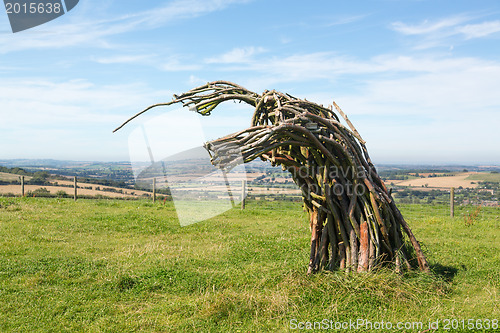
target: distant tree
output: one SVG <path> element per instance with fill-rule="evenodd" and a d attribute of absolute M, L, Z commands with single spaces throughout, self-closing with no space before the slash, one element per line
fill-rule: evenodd
<path fill-rule="evenodd" d="M 28 183 L 30 184 L 39 185 L 44 185 L 47 183 L 47 179 L 49 176 L 49 174 L 45 171 L 38 171 L 37 173 L 36 171 L 32 178 Z"/>
<path fill-rule="evenodd" d="M 51 195 L 50 191 L 45 188 L 38 188 L 33 191 L 29 191 L 27 194 L 27 196 L 42 197 L 47 197 L 51 196 Z"/>
<path fill-rule="evenodd" d="M 64 198 L 69 196 L 68 195 L 64 190 L 60 190 L 56 192 L 56 196 L 60 198 Z"/>

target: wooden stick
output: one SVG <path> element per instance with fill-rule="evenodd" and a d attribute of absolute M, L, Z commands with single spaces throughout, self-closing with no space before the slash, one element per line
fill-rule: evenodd
<path fill-rule="evenodd" d="M 360 239 L 359 260 L 357 272 L 363 272 L 368 270 L 369 262 L 369 241 L 368 224 L 365 220 L 365 222 L 361 223 L 360 230 L 361 237 Z"/>

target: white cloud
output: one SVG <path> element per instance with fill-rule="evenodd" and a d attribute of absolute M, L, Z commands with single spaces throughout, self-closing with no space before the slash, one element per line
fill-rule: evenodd
<path fill-rule="evenodd" d="M 95 19 L 92 15 L 105 5 L 96 1 L 91 11 L 86 11 L 85 16 L 79 15 L 70 16 L 65 24 L 57 23 L 61 20 L 56 20 L 39 28 L 15 34 L 0 34 L 1 53 L 5 54 L 14 51 L 46 48 L 55 49 L 74 46 L 91 45 L 97 47 L 108 48 L 112 47 L 106 37 L 138 30 L 150 29 L 181 20 L 194 18 L 217 11 L 223 10 L 232 4 L 248 2 L 248 0 L 176 0 L 154 9 L 127 15 L 115 16 L 104 19 Z"/>
<path fill-rule="evenodd" d="M 458 28 L 458 31 L 465 35 L 465 38 L 468 39 L 484 37 L 495 33 L 500 32 L 500 21 L 496 20 L 498 21 L 493 21 L 485 22 L 478 24 L 468 24 L 462 27 Z"/>
<path fill-rule="evenodd" d="M 261 59 L 252 66 L 246 68 L 247 72 L 255 73 L 254 77 L 263 78 L 267 86 L 261 88 L 272 89 L 272 84 L 291 82 L 306 82 L 312 80 L 323 80 L 332 81 L 336 85 L 341 85 L 344 79 L 352 80 L 353 75 L 360 75 L 357 92 L 362 92 L 365 97 L 352 97 L 361 101 L 366 99 L 366 104 L 373 103 L 396 104 L 407 103 L 427 108 L 441 109 L 443 113 L 482 108 L 500 107 L 500 96 L 497 91 L 500 86 L 500 62 L 488 61 L 470 57 L 466 58 L 421 56 L 383 55 L 364 61 L 337 56 L 333 53 L 313 53 L 282 58 L 275 58 L 268 61 Z M 405 110 L 391 110 L 397 113 Z M 363 110 L 367 107 L 353 109 Z M 320 103 L 327 103 L 323 99 Z"/>
<path fill-rule="evenodd" d="M 189 71 L 198 70 L 202 67 L 201 66 L 195 63 L 185 63 L 181 62 L 181 56 L 170 56 L 165 59 L 164 59 L 157 61 L 159 63 L 158 68 L 164 71 L 170 71 L 168 72 L 179 71 Z"/>
<path fill-rule="evenodd" d="M 281 43 L 284 44 L 288 44 L 292 42 L 293 40 L 292 38 L 286 37 L 281 37 L 280 40 Z"/>
<path fill-rule="evenodd" d="M 194 75 L 190 75 L 188 82 L 189 86 L 195 87 L 193 86 L 199 86 L 207 83 L 210 80 L 203 79 L 198 77 Z"/>
<path fill-rule="evenodd" d="M 469 20 L 468 18 L 464 17 L 450 17 L 452 18 L 447 18 L 434 22 L 430 22 L 426 20 L 421 23 L 416 25 L 412 25 L 406 24 L 402 22 L 396 22 L 392 24 L 392 28 L 396 31 L 406 35 L 421 35 L 439 32 L 447 28 L 454 27 Z"/>
<path fill-rule="evenodd" d="M 106 57 L 102 57 L 94 59 L 97 63 L 104 64 L 122 64 L 139 63 L 143 63 L 147 61 L 153 57 L 150 55 L 115 55 L 117 56 Z"/>
<path fill-rule="evenodd" d="M 33 126 L 43 128 L 49 128 L 69 125 L 78 127 L 104 124 L 109 126 L 110 131 L 124 119 L 123 114 L 129 114 L 141 109 L 154 97 L 171 95 L 171 93 L 155 91 L 151 92 L 146 86 L 139 84 L 129 84 L 110 86 L 99 86 L 84 80 L 72 80 L 61 82 L 55 82 L 37 78 L 33 79 L 11 79 L 7 81 L 0 82 L 0 95 L 3 105 L 0 111 L 0 118 L 3 120 L 0 125 L 3 131 L 19 124 L 23 127 Z"/>
<path fill-rule="evenodd" d="M 391 27 L 395 31 L 407 36 L 413 36 L 417 38 L 414 48 L 419 50 L 435 47 L 446 46 L 448 49 L 453 47 L 450 43 L 460 42 L 472 39 L 485 37 L 500 32 L 500 21 L 486 21 L 479 23 L 466 23 L 476 19 L 478 19 L 471 16 L 461 15 L 438 20 L 433 22 L 426 20 L 419 24 L 413 25 L 400 22 L 393 23 Z"/>
<path fill-rule="evenodd" d="M 488 113 L 495 109 L 500 107 L 500 97 L 497 92 L 500 85 L 500 63 L 492 64 L 478 60 L 475 64 L 470 60 L 465 60 L 463 64 L 469 63 L 470 67 L 461 67 L 460 62 L 455 63 L 455 69 L 450 68 L 442 70 L 437 69 L 429 73 L 422 72 L 417 75 L 405 76 L 389 79 L 372 79 L 366 80 L 366 85 L 362 90 L 362 96 L 352 96 L 348 98 L 352 104 L 357 105 L 351 109 L 362 113 L 370 110 L 370 105 L 377 105 L 384 106 L 383 114 L 420 114 L 434 119 L 450 117 L 471 117 L 475 114 Z"/>
<path fill-rule="evenodd" d="M 330 19 L 324 26 L 326 27 L 330 27 L 340 25 L 348 24 L 361 21 L 362 20 L 368 16 L 370 16 L 366 14 L 361 15 L 345 16 L 343 17 Z"/>
<path fill-rule="evenodd" d="M 153 90 L 143 84 L 128 84 L 109 86 L 97 85 L 85 80 L 73 80 L 57 82 L 36 78 L 31 79 L 12 79 L 0 81 L 0 99 L 2 103 L 0 110 L 0 149 L 3 158 L 51 158 L 80 160 L 85 159 L 116 160 L 127 160 L 126 130 L 113 135 L 112 130 L 133 114 L 142 109 L 153 101 L 162 100 L 167 96 L 171 96 L 172 92 Z"/>
<path fill-rule="evenodd" d="M 144 23 L 150 26 L 155 26 L 162 25 L 168 22 L 196 17 L 213 12 L 223 10 L 232 4 L 245 3 L 250 1 L 248 0 L 177 0 L 172 2 L 171 2 L 164 6 L 140 13 L 137 17 L 141 17 L 141 23 Z"/>
<path fill-rule="evenodd" d="M 253 61 L 253 57 L 266 51 L 263 47 L 255 47 L 251 47 L 239 48 L 235 48 L 228 52 L 218 56 L 206 59 L 205 62 L 210 64 L 215 63 L 223 64 L 240 63 L 248 63 Z"/>
<path fill-rule="evenodd" d="M 127 64 L 144 65 L 153 67 L 163 71 L 173 72 L 178 71 L 192 71 L 201 69 L 201 65 L 194 63 L 188 63 L 184 61 L 189 57 L 178 55 L 171 55 L 162 57 L 156 54 L 149 54 L 147 55 L 119 55 L 107 57 L 97 57 L 92 60 L 98 63 L 106 65 L 113 64 Z"/>
<path fill-rule="evenodd" d="M 258 57 L 258 52 L 236 52 L 233 50 L 219 57 L 211 58 L 210 63 L 219 65 L 216 70 L 226 73 L 240 73 L 244 72 L 251 73 L 249 80 L 251 83 L 251 88 L 258 86 L 257 82 L 261 82 L 270 85 L 280 82 L 290 82 L 305 81 L 330 77 L 334 74 L 338 74 L 350 70 L 360 72 L 364 69 L 359 67 L 360 64 L 339 56 L 332 52 L 321 52 L 305 54 L 297 54 L 284 57 Z M 251 58 L 247 57 L 250 53 L 255 56 Z M 373 70 L 365 67 L 366 71 Z"/>
<path fill-rule="evenodd" d="M 258 81 L 262 82 L 259 88 L 269 88 L 269 85 L 286 82 L 304 82 L 323 79 L 334 82 L 346 76 L 363 75 L 378 75 L 389 74 L 398 76 L 408 76 L 426 73 L 442 73 L 451 72 L 477 66 L 479 60 L 472 58 L 437 58 L 429 56 L 416 57 L 403 55 L 380 55 L 367 60 L 362 60 L 330 52 L 318 52 L 306 54 L 297 54 L 284 57 L 260 57 L 249 63 L 223 66 L 218 70 L 229 72 L 240 72 L 255 73 L 256 75 L 251 74 L 249 79 L 254 87 Z M 481 62 L 482 66 L 498 66 L 496 62 Z"/>

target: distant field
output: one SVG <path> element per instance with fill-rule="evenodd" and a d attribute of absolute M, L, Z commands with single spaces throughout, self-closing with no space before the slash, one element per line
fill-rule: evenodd
<path fill-rule="evenodd" d="M 500 319 L 500 208 L 483 208 L 468 226 L 463 217 L 473 207 L 457 207 L 455 219 L 448 218 L 446 206 L 405 205 L 400 208 L 422 244 L 433 271 L 430 275 L 414 272 L 401 276 L 387 270 L 366 274 L 347 274 L 343 272 L 325 272 L 310 276 L 306 275 L 310 236 L 307 218 L 299 203 L 249 201 L 246 210 L 233 209 L 210 220 L 180 228 L 172 202 L 154 204 L 146 201 L 47 199 L 38 198 L 0 198 L 0 332 L 289 332 L 292 319 L 300 322 L 330 320 L 343 323 L 361 318 L 376 322 L 424 322 L 423 329 L 409 329 L 405 332 L 428 332 L 428 322 L 439 320 L 442 329 L 444 319 L 492 321 Z M 374 332 L 363 328 L 355 332 Z"/>
<path fill-rule="evenodd" d="M 0 172 L 0 180 L 7 181 L 14 181 L 19 180 L 20 175 L 15 174 Z M 25 181 L 27 181 L 31 179 L 33 177 L 27 176 L 25 176 Z"/>
<path fill-rule="evenodd" d="M 139 197 L 145 194 L 149 196 L 151 193 L 149 192 L 133 190 L 117 188 L 112 188 L 116 190 L 122 190 L 124 193 L 119 193 L 115 192 L 98 190 L 94 189 L 90 189 L 78 188 L 78 195 L 94 196 L 99 195 L 115 198 L 132 197 Z M 40 188 L 46 188 L 50 193 L 55 194 L 59 191 L 63 191 L 69 195 L 74 195 L 74 189 L 70 187 L 55 186 L 37 185 L 25 185 L 25 194 L 29 191 L 33 191 Z M 22 191 L 20 185 L 0 185 L 0 195 L 3 194 L 13 193 L 15 195 L 20 196 Z M 111 187 L 101 186 L 101 188 L 109 188 Z M 83 184 L 78 186 L 84 186 Z"/>
<path fill-rule="evenodd" d="M 483 181 L 492 182 L 500 182 L 500 173 L 475 173 L 477 174 L 472 174 L 466 179 L 471 180 Z"/>
<path fill-rule="evenodd" d="M 453 187 L 457 188 L 461 186 L 464 188 L 477 188 L 477 180 L 470 177 L 481 177 L 484 175 L 489 175 L 486 173 L 464 172 L 462 173 L 458 173 L 451 176 L 444 176 L 425 178 L 419 178 L 404 180 L 386 180 L 385 182 L 388 186 L 392 183 L 399 186 L 416 187 L 420 188 L 425 187 L 437 189 L 449 189 Z"/>
<path fill-rule="evenodd" d="M 422 190 L 429 190 L 433 189 L 444 190 L 448 190 L 452 187 L 474 188 L 478 188 L 478 182 L 484 181 L 495 182 L 500 182 L 500 174 L 483 172 L 461 172 L 450 175 L 436 173 L 437 177 L 429 177 L 432 173 L 421 173 L 422 178 L 409 175 L 410 179 L 402 180 L 385 180 L 386 185 L 390 187 L 392 183 L 399 186 Z M 92 196 L 103 195 L 114 198 L 125 197 L 138 197 L 150 195 L 150 192 L 140 191 L 93 184 L 79 183 L 78 185 L 87 189 L 82 188 L 78 190 L 79 194 Z M 249 194 L 256 195 L 290 195 L 295 196 L 300 195 L 300 190 L 295 187 L 283 186 L 285 178 L 276 178 L 277 182 L 264 183 L 257 186 L 249 184 L 248 187 Z M 73 195 L 73 189 L 70 187 L 54 186 L 41 186 L 27 185 L 25 191 L 31 191 L 41 187 L 45 187 L 52 193 L 59 191 L 64 191 L 69 195 Z M 17 195 L 21 194 L 20 186 L 14 185 L 0 185 L 0 194 L 13 193 Z M 219 186 L 212 185 L 198 189 L 207 192 L 215 192 L 225 190 L 224 186 Z M 18 180 L 18 175 L 6 173 L 0 173 L 0 180 L 12 181 L 13 180 Z M 56 182 L 60 185 L 72 186 L 73 182 L 69 180 L 59 180 Z M 250 181 L 264 174 L 263 173 L 251 173 L 246 177 Z M 172 180 L 179 181 L 190 180 L 190 177 L 176 176 Z M 241 178 L 240 173 L 229 177 L 232 180 Z M 186 186 L 185 190 L 196 190 L 197 184 L 194 188 Z M 108 191 L 102 191 L 103 188 L 112 188 L 115 192 Z M 24 177 L 27 182 L 32 177 Z M 123 194 L 116 192 L 122 190 Z M 207 177 L 206 181 L 212 180 Z"/>
<path fill-rule="evenodd" d="M 79 188 L 78 193 L 82 195 L 94 196 L 101 195 L 114 198 L 133 197 L 150 196 L 151 192 L 120 188 L 102 185 L 86 183 L 78 183 Z M 247 189 L 249 194 L 256 195 L 300 195 L 300 190 L 297 188 L 284 187 L 279 183 L 256 186 L 249 185 Z M 50 182 L 72 187 L 59 186 L 37 185 L 25 185 L 25 193 L 29 191 L 33 191 L 39 188 L 45 188 L 54 194 L 59 191 L 63 191 L 72 196 L 74 192 L 72 180 L 54 180 Z M 211 184 L 201 188 L 198 183 L 192 186 L 186 183 L 185 188 L 178 187 L 177 190 L 209 192 L 226 192 L 226 186 L 218 186 Z M 21 195 L 21 189 L 20 185 L 0 185 L 0 195 L 5 194 L 12 193 L 16 195 Z M 169 178 L 172 182 L 192 181 L 193 176 L 180 175 Z M 19 179 L 19 175 L 4 173 L 0 173 L 0 180 L 13 181 Z M 228 181 L 241 181 L 242 174 L 228 174 Z M 263 173 L 249 173 L 246 178 L 249 182 L 259 176 L 263 175 Z M 205 177 L 204 181 L 208 182 L 213 181 L 220 181 L 220 177 L 216 178 Z M 105 188 L 110 188 L 116 191 L 121 191 L 124 193 L 119 193 L 101 190 Z M 30 180 L 32 177 L 25 176 L 26 181 Z M 285 179 L 278 179 L 284 182 Z M 153 179 L 144 179 L 152 181 Z M 200 174 L 200 177 L 204 176 Z"/>
<path fill-rule="evenodd" d="M 85 183 L 78 183 L 78 194 L 92 196 L 101 195 L 114 198 L 133 197 L 150 196 L 151 192 L 142 191 L 131 189 L 124 189 L 115 187 Z M 72 187 L 59 186 L 37 185 L 25 185 L 25 193 L 41 188 L 45 188 L 53 194 L 59 191 L 63 191 L 70 195 L 74 194 L 73 181 L 56 180 L 59 185 L 66 185 Z M 20 196 L 22 191 L 20 185 L 0 185 L 0 195 L 11 193 Z M 18 180 L 18 175 L 11 175 L 15 177 L 11 180 Z M 111 189 L 115 191 L 104 191 L 104 189 Z M 124 193 L 117 193 L 117 191 L 121 191 Z M 26 177 L 26 181 L 31 177 Z M 12 174 L 4 174 L 8 176 Z M 100 187 L 100 190 L 96 189 Z"/>

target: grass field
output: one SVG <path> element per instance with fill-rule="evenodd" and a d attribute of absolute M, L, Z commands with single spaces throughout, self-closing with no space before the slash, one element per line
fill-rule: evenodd
<path fill-rule="evenodd" d="M 443 189 L 449 189 L 452 187 L 459 188 L 460 186 L 466 188 L 477 188 L 477 180 L 482 180 L 481 176 L 482 177 L 487 177 L 491 174 L 487 173 L 481 173 L 463 172 L 445 176 L 438 177 L 424 178 L 416 178 L 405 180 L 387 180 L 386 184 L 394 183 L 395 185 L 402 186 L 417 188 L 425 187 Z"/>
<path fill-rule="evenodd" d="M 122 188 L 88 183 L 78 182 L 78 194 L 86 196 L 97 196 L 99 195 L 114 198 L 134 198 L 151 195 L 151 192 L 149 192 L 127 188 L 128 189 Z M 47 189 L 50 193 L 55 194 L 59 191 L 63 191 L 70 196 L 74 195 L 73 181 L 65 180 L 55 180 L 49 185 L 25 185 L 25 193 L 41 188 Z M 4 195 L 10 193 L 20 196 L 22 191 L 20 184 L 11 184 L 9 185 L 0 185 L 0 195 Z M 14 174 L 0 173 L 0 180 L 5 180 L 9 181 L 16 180 L 20 177 Z M 24 180 L 28 181 L 31 177 L 26 176 Z"/>
<path fill-rule="evenodd" d="M 7 181 L 18 181 L 20 177 L 19 175 L 15 174 L 0 172 L 0 180 Z M 27 181 L 31 179 L 33 177 L 27 176 L 25 176 L 25 181 Z"/>
<path fill-rule="evenodd" d="M 444 216 L 445 207 L 412 205 L 400 207 L 423 246 L 433 270 L 431 275 L 413 272 L 401 276 L 385 270 L 370 274 L 322 273 L 306 276 L 309 231 L 305 214 L 298 203 L 278 202 L 249 202 L 245 211 L 234 209 L 210 220 L 185 227 L 179 227 L 172 203 L 154 204 L 145 201 L 83 200 L 28 198 L 0 198 L 0 332 L 133 332 L 244 332 L 291 331 L 291 323 L 328 319 L 340 322 L 364 318 L 374 322 L 422 321 L 427 329 L 428 322 L 440 320 L 441 329 L 445 319 L 500 319 L 500 208 L 483 208 L 478 216 L 467 224 L 462 216 L 468 208 L 458 208 L 454 219 Z M 355 332 L 370 331 L 362 328 Z"/>
<path fill-rule="evenodd" d="M 467 179 L 472 180 L 482 181 L 491 182 L 500 182 L 500 173 L 476 173 L 478 174 L 473 174 L 468 177 Z"/>

